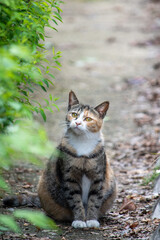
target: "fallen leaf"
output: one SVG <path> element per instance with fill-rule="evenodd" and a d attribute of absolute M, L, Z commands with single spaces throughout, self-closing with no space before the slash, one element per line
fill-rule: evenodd
<path fill-rule="evenodd" d="M 137 227 L 139 223 L 138 222 L 138 221 L 134 222 L 130 225 L 131 230 L 132 229 L 133 229 Z"/>
<path fill-rule="evenodd" d="M 122 205 L 119 211 L 120 213 L 122 210 L 135 211 L 136 210 L 136 206 L 132 200 L 125 198 L 123 201 Z"/>

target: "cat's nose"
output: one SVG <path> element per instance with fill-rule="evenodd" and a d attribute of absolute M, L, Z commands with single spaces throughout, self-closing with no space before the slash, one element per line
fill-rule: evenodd
<path fill-rule="evenodd" d="M 77 127 L 78 125 L 82 125 L 81 124 L 80 122 L 76 122 Z"/>

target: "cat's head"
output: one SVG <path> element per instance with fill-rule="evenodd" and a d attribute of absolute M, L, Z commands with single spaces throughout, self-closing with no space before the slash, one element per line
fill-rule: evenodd
<path fill-rule="evenodd" d="M 103 120 L 103 119 L 105 116 L 109 107 L 109 102 L 107 101 L 102 103 L 96 107 L 94 108 L 87 105 L 80 104 L 74 92 L 72 90 L 69 94 L 68 112 L 66 117 L 67 125 L 68 129 L 72 130 L 75 134 L 80 135 L 87 133 L 94 133 L 99 132 L 102 126 Z"/>

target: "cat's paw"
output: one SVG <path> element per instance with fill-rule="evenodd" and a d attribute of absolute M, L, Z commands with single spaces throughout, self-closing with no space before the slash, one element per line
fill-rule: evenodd
<path fill-rule="evenodd" d="M 80 220 L 76 220 L 72 222 L 72 227 L 77 228 L 86 228 L 86 223 L 83 221 Z"/>
<path fill-rule="evenodd" d="M 86 221 L 86 223 L 87 227 L 92 228 L 96 228 L 100 227 L 100 223 L 96 220 L 90 220 Z"/>

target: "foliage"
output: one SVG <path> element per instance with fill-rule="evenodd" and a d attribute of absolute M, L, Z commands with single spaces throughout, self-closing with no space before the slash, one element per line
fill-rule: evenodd
<path fill-rule="evenodd" d="M 57 19 L 62 21 L 59 13 L 61 10 L 57 1 L 49 0 L 45 2 L 41 0 L 39 1 L 34 0 L 30 1 L 12 0 L 10 1 L 0 0 L 0 7 L 1 19 L 0 26 L 1 30 L 0 37 L 0 73 L 1 85 L 0 92 L 1 96 L 0 101 L 0 131 L 4 131 L 4 128 L 7 126 L 17 118 L 24 116 L 30 117 L 31 111 L 35 111 L 41 114 L 44 120 L 46 119 L 44 109 L 39 102 L 36 107 L 31 100 L 30 94 L 33 94 L 37 87 L 39 87 L 46 92 L 48 87 L 53 83 L 50 79 L 42 77 L 44 74 L 54 78 L 54 77 L 49 71 L 51 66 L 44 67 L 41 63 L 44 61 L 49 65 L 49 61 L 45 57 L 44 44 L 40 43 L 40 40 L 44 40 L 45 35 L 44 32 L 44 27 L 49 27 L 55 29 L 48 23 L 51 18 L 57 25 Z M 58 58 L 60 57 L 60 51 L 55 54 L 53 48 L 54 57 L 53 55 L 53 61 L 59 66 Z M 47 100 L 47 106 L 46 108 L 52 111 L 50 107 L 54 102 L 55 98 L 52 98 L 52 101 Z M 58 12 L 54 11 L 54 15 L 52 17 L 52 8 L 55 8 Z M 52 64 L 52 68 L 57 67 Z M 42 73 L 42 67 L 43 68 L 43 75 Z"/>
<path fill-rule="evenodd" d="M 154 154 L 157 156 L 155 160 L 156 160 L 157 163 L 153 170 L 151 174 L 143 179 L 143 183 L 141 184 L 145 185 L 148 185 L 149 183 L 154 184 L 154 183 L 159 176 L 160 174 L 160 162 L 159 164 L 160 160 L 160 154 L 158 153 Z"/>
<path fill-rule="evenodd" d="M 45 26 L 57 31 L 56 28 L 51 26 L 49 22 L 53 21 L 55 27 L 60 20 L 62 22 L 60 5 L 61 1 L 55 0 L 0 0 L 0 75 L 0 175 L 0 188 L 8 192 L 10 188 L 4 180 L 2 176 L 3 170 L 8 170 L 15 160 L 26 160 L 39 165 L 38 159 L 51 153 L 53 148 L 47 139 L 45 131 L 40 125 L 33 120 L 33 112 L 41 114 L 42 118 L 46 121 L 46 110 L 53 112 L 53 107 L 59 108 L 54 102 L 59 99 L 49 94 L 48 99 L 43 99 L 45 104 L 35 101 L 34 98 L 35 91 L 41 89 L 46 92 L 53 83 L 54 76 L 50 72 L 51 68 L 59 68 L 60 64 L 59 59 L 62 56 L 60 52 L 55 53 L 54 47 L 53 50 L 52 64 L 45 57 L 46 51 L 43 42 L 45 38 Z M 3 226 L 0 230 L 10 229 L 16 232 L 20 230 L 15 221 L 15 217 L 6 215 L 0 215 L 0 222 Z M 33 223 L 37 219 L 34 214 L 31 220 L 28 212 L 28 220 Z M 47 224 L 45 217 L 42 224 L 45 228 Z"/>
<path fill-rule="evenodd" d="M 46 216 L 41 212 L 34 212 L 30 210 L 17 210 L 14 212 L 14 216 L 17 218 L 21 218 L 25 219 L 30 222 L 36 226 L 40 228 L 49 229 L 58 229 L 54 222 L 48 217 Z"/>
<path fill-rule="evenodd" d="M 15 212 L 14 210 L 13 216 L 6 215 L 2 214 L 0 214 L 0 221 L 1 225 L 0 227 L 0 231 L 6 231 L 9 229 L 17 233 L 20 233 L 21 231 L 15 220 L 16 218 L 19 219 L 24 219 L 29 222 L 33 224 L 35 226 L 39 228 L 46 229 L 54 229 L 58 230 L 58 228 L 54 222 L 48 217 L 44 215 L 44 213 L 38 211 L 24 210 L 16 210 Z"/>
<path fill-rule="evenodd" d="M 20 228 L 19 227 L 15 221 L 15 219 L 11 216 L 6 215 L 2 214 L 0 214 L 0 225 L 1 223 L 0 227 L 0 231 L 7 231 L 8 229 L 8 228 L 15 232 L 20 232 Z"/>
<path fill-rule="evenodd" d="M 29 161 L 32 163 L 40 165 L 41 163 L 39 160 L 42 156 L 49 157 L 53 150 L 53 146 L 50 143 L 47 138 L 46 133 L 41 125 L 35 122 L 31 121 L 21 121 L 17 124 L 11 126 L 7 128 L 7 134 L 1 134 L 0 137 L 0 165 L 2 169 L 8 170 L 10 166 L 14 163 L 14 160 L 19 160 Z M 4 188 L 6 188 L 5 186 L 4 184 Z"/>
<path fill-rule="evenodd" d="M 152 183 L 153 184 L 160 174 L 160 167 L 156 167 L 156 169 L 155 167 L 151 175 L 148 176 L 143 179 L 143 185 L 149 185 L 147 184 Z"/>

